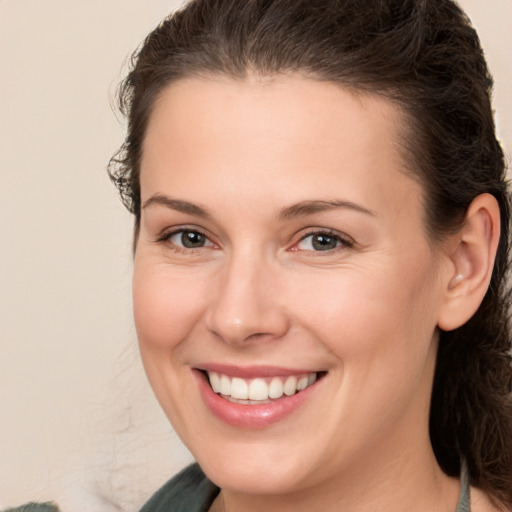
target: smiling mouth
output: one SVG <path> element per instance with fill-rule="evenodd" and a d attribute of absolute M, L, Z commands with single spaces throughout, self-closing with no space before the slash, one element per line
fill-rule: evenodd
<path fill-rule="evenodd" d="M 284 377 L 277 376 L 248 379 L 233 377 L 217 372 L 211 371 L 205 371 L 208 381 L 213 392 L 230 402 L 246 405 L 260 405 L 273 402 L 284 397 L 289 397 L 301 392 L 314 384 L 317 380 L 323 376 L 327 372 L 311 372 L 306 374 L 292 375 Z"/>

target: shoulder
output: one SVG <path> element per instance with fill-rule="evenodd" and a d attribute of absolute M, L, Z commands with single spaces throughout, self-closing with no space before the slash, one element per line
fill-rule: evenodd
<path fill-rule="evenodd" d="M 2 512 L 59 512 L 58 508 L 55 504 L 51 503 L 29 503 L 19 507 L 6 509 Z"/>
<path fill-rule="evenodd" d="M 219 488 L 209 481 L 197 464 L 192 464 L 183 470 L 168 482 L 155 494 L 151 498 L 139 512 L 206 512 L 219 492 Z"/>

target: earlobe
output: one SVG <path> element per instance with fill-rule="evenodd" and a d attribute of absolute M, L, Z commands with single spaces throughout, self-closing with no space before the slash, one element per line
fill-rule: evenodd
<path fill-rule="evenodd" d="M 468 321 L 478 309 L 488 288 L 491 277 L 500 234 L 500 213 L 498 204 L 495 198 L 489 194 L 483 194 L 476 197 L 469 207 L 463 224 L 460 230 L 452 236 L 449 256 L 450 264 L 445 283 L 444 299 L 438 320 L 438 326 L 442 329 L 448 331 L 458 328 Z"/>

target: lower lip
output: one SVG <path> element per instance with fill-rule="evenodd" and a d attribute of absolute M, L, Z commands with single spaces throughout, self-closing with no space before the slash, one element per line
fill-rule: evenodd
<path fill-rule="evenodd" d="M 258 405 L 249 405 L 233 403 L 225 399 L 213 392 L 203 372 L 194 369 L 194 373 L 198 382 L 200 391 L 203 399 L 210 410 L 217 418 L 230 425 L 237 427 L 253 429 L 264 428 L 276 423 L 282 420 L 300 408 L 310 397 L 315 390 L 318 384 L 318 380 L 313 384 L 307 388 L 291 396 L 284 396 L 269 403 Z"/>

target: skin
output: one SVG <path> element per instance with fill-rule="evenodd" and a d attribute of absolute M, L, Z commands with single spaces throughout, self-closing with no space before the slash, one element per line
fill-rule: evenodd
<path fill-rule="evenodd" d="M 206 473 L 223 491 L 211 510 L 277 511 L 392 510 L 455 511 L 459 489 L 458 482 L 444 475 L 435 461 L 428 435 L 428 413 L 440 322 L 449 322 L 454 295 L 464 284 L 450 285 L 460 266 L 471 274 L 472 265 L 459 265 L 467 252 L 457 251 L 462 239 L 434 245 L 425 232 L 421 185 L 408 174 L 398 144 L 402 122 L 400 110 L 385 99 L 372 95 L 354 94 L 336 85 L 290 75 L 268 78 L 252 76 L 243 81 L 212 77 L 182 80 L 166 88 L 154 106 L 144 144 L 141 168 L 142 217 L 136 249 L 133 288 L 135 320 L 143 363 L 156 396 L 176 430 Z M 192 369 L 210 362 L 238 366 L 267 365 L 327 372 L 305 403 L 288 417 L 265 428 L 238 428 L 215 418 L 202 400 Z M 286 209 L 305 201 L 333 201 L 351 203 L 316 212 Z M 205 246 L 192 249 L 182 246 L 180 228 L 206 234 Z M 311 232 L 329 233 L 337 241 L 329 251 L 314 250 Z M 199 208 L 186 210 L 173 204 L 149 200 L 158 196 L 191 203 Z M 485 207 L 475 208 L 475 217 L 486 223 Z M 481 496 L 479 510 L 490 510 Z"/>

